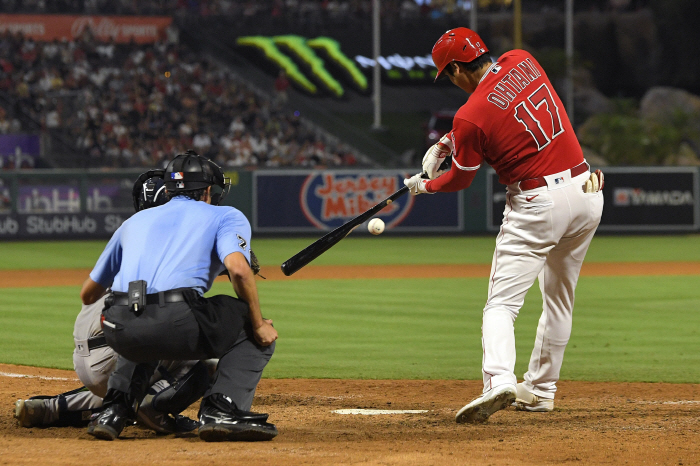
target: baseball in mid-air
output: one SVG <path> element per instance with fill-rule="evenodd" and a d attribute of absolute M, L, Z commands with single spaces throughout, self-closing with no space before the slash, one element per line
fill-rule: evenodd
<path fill-rule="evenodd" d="M 379 218 L 373 218 L 368 224 L 368 231 L 374 235 L 378 235 L 381 234 L 384 230 L 385 229 L 385 225 L 384 221 Z"/>

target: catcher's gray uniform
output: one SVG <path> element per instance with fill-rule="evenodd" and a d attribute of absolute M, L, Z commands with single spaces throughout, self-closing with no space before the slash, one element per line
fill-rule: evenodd
<path fill-rule="evenodd" d="M 97 347 L 90 349 L 89 345 L 97 339 L 104 336 L 100 322 L 105 297 L 90 305 L 83 305 L 81 310 L 76 319 L 73 334 L 75 345 L 73 356 L 74 369 L 80 380 L 91 393 L 94 399 L 81 401 L 72 399 L 77 409 L 87 409 L 101 406 L 102 400 L 107 390 L 107 381 L 115 366 L 117 354 L 103 342 Z M 69 410 L 73 404 L 68 402 Z"/>
<path fill-rule="evenodd" d="M 90 415 L 101 408 L 109 377 L 116 367 L 117 353 L 105 343 L 100 321 L 106 295 L 93 304 L 83 306 L 76 319 L 73 335 L 75 342 L 73 358 L 75 372 L 87 390 L 76 390 L 52 397 L 41 397 L 35 400 L 19 400 L 16 405 L 17 410 L 16 415 L 24 427 L 60 425 L 65 424 L 71 425 L 89 420 Z M 149 403 L 153 396 L 170 387 L 172 382 L 181 382 L 199 362 L 195 361 L 162 361 L 157 371 L 150 381 L 151 387 L 150 394 L 139 412 L 138 420 L 143 424 L 159 432 L 169 432 L 180 429 L 166 413 L 154 410 Z M 205 388 L 208 382 L 207 375 L 200 370 L 195 372 L 195 376 L 207 378 L 201 385 Z M 209 367 L 206 372 L 213 372 L 213 368 Z M 21 413 L 30 409 L 32 413 Z M 204 392 L 197 394 L 196 399 Z M 210 364 L 216 364 L 213 359 Z"/>

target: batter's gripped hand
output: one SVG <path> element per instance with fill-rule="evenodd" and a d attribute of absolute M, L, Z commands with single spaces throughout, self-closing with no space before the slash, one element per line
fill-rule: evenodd
<path fill-rule="evenodd" d="M 428 192 L 426 188 L 426 183 L 430 180 L 422 178 L 423 174 L 417 174 L 408 179 L 404 179 L 404 185 L 408 187 L 411 194 L 415 195 L 424 193 L 433 194 Z"/>
<path fill-rule="evenodd" d="M 447 156 L 451 154 L 453 149 L 452 139 L 447 134 L 439 141 L 428 149 L 423 158 L 422 163 L 423 172 L 426 173 L 431 180 L 443 174 L 446 170 L 441 170 L 441 165 Z"/>
<path fill-rule="evenodd" d="M 276 329 L 272 325 L 272 320 L 268 319 L 263 319 L 262 325 L 259 327 L 254 329 L 255 338 L 258 343 L 262 346 L 269 346 L 273 343 L 278 339 L 278 335 Z"/>

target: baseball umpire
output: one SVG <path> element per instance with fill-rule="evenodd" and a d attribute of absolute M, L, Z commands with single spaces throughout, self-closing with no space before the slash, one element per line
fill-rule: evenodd
<path fill-rule="evenodd" d="M 14 416 L 21 427 L 86 426 L 92 414 L 101 410 L 109 376 L 116 366 L 117 354 L 107 345 L 100 323 L 106 294 L 92 304 L 83 305 L 76 319 L 73 334 L 75 345 L 73 355 L 74 369 L 84 386 L 55 396 L 38 396 L 25 400 L 16 400 Z M 140 406 L 137 417 L 139 423 L 160 433 L 184 433 L 197 429 L 198 423 L 179 414 L 203 395 L 210 382 L 210 376 L 216 361 L 195 361 L 161 361 L 149 383 L 150 387 Z M 162 170 L 152 170 L 141 174 L 134 184 L 132 195 L 136 212 L 167 203 Z"/>
<path fill-rule="evenodd" d="M 484 386 L 483 394 L 458 411 L 456 422 L 485 422 L 493 413 L 514 403 L 517 409 L 529 411 L 551 411 L 565 348 L 571 335 L 575 288 L 583 260 L 601 218 L 603 206 L 603 175 L 599 170 L 591 174 L 563 105 L 543 69 L 531 54 L 522 50 L 509 51 L 493 62 L 483 41 L 474 31 L 461 27 L 445 32 L 433 46 L 432 57 L 438 71 L 436 80 L 446 75 L 452 83 L 471 95 L 455 115 L 451 132 L 428 150 L 423 160 L 423 169 L 431 179 L 426 180 L 417 175 L 403 181 L 413 194 L 457 191 L 468 187 L 484 160 L 496 171 L 502 184 L 507 185 L 506 205 L 493 259 L 486 306 L 483 312 L 482 338 L 483 354 L 482 366 Z M 527 292 L 537 277 L 543 297 L 543 308 L 529 365 L 523 382 L 518 384 L 514 369 L 516 356 L 514 324 Z M 441 161 L 452 153 L 452 168 L 444 174 L 438 171 Z"/>
<path fill-rule="evenodd" d="M 124 222 L 111 238 L 81 290 L 81 298 L 86 305 L 94 302 L 111 286 L 103 316 L 103 327 L 107 344 L 119 354 L 115 371 L 111 374 L 102 412 L 88 424 L 88 433 L 96 438 L 110 440 L 119 436 L 127 422 L 133 420 L 159 360 L 190 360 L 219 359 L 213 382 L 204 395 L 199 409 L 199 437 L 206 441 L 237 440 L 269 440 L 277 435 L 277 427 L 267 422 L 268 415 L 250 412 L 254 393 L 263 371 L 274 351 L 274 343 L 278 336 L 270 320 L 262 318 L 254 275 L 250 266 L 250 224 L 241 212 L 232 207 L 217 205 L 230 189 L 230 182 L 216 164 L 192 151 L 174 157 L 165 170 L 165 184 L 170 200 L 167 204 L 139 212 Z M 215 277 L 224 271 L 228 272 L 238 298 L 222 295 L 206 298 L 202 295 L 210 289 Z"/>

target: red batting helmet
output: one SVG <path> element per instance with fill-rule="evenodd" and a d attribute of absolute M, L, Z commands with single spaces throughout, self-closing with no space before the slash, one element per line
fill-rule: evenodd
<path fill-rule="evenodd" d="M 476 32 L 464 27 L 459 27 L 447 31 L 441 36 L 435 44 L 432 50 L 432 59 L 438 71 L 435 81 L 439 78 L 448 64 L 453 61 L 464 62 L 470 62 L 482 55 L 488 52 L 488 49 Z"/>

